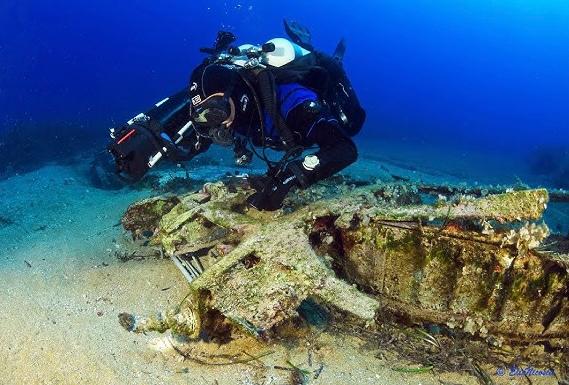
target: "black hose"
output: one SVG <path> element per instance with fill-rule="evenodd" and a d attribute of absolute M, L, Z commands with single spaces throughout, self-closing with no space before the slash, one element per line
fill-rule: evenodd
<path fill-rule="evenodd" d="M 269 160 L 265 152 L 266 147 L 265 128 L 265 124 L 262 111 L 262 106 L 256 91 L 245 74 L 240 71 L 241 78 L 250 90 L 252 95 L 258 112 L 261 133 L 262 143 L 262 156 L 257 152 L 255 146 L 252 141 L 252 137 L 251 132 L 252 124 L 249 125 L 247 135 L 248 140 L 251 148 L 254 154 L 260 159 L 264 161 L 269 169 L 273 168 L 275 162 Z"/>
<path fill-rule="evenodd" d="M 266 69 L 259 72 L 257 75 L 261 100 L 265 111 L 267 111 L 273 120 L 273 123 L 277 129 L 280 138 L 286 149 L 290 149 L 295 147 L 294 138 L 293 134 L 288 128 L 281 115 L 277 110 L 276 99 L 276 90 L 274 77 L 271 71 Z"/>

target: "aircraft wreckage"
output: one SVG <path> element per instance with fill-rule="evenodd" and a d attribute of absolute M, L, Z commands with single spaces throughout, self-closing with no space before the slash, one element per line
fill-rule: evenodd
<path fill-rule="evenodd" d="M 139 332 L 168 330 L 192 338 L 224 328 L 237 329 L 261 338 L 269 338 L 277 326 L 298 316 L 297 310 L 303 301 L 309 299 L 370 328 L 387 312 L 412 322 L 444 325 L 482 337 L 492 336 L 503 341 L 545 341 L 554 346 L 569 338 L 568 254 L 542 248 L 549 233 L 547 226 L 540 222 L 549 198 L 545 189 L 510 190 L 496 194 L 480 191 L 474 196 L 446 189 L 441 196 L 436 188 L 406 184 L 377 184 L 354 186 L 335 182 L 292 194 L 284 209 L 275 213 L 260 212 L 247 206 L 246 199 L 253 191 L 245 182 L 236 180 L 205 184 L 199 192 L 154 198 L 131 205 L 123 219 L 123 225 L 135 238 L 150 234 L 151 243 L 173 259 L 189 280 L 189 294 L 178 307 L 144 318 L 125 313 L 118 317 L 127 330 Z"/>

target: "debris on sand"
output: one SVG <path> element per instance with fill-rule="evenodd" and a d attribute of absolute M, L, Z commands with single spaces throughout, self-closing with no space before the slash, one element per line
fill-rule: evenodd
<path fill-rule="evenodd" d="M 455 191 L 442 199 L 428 199 L 418 186 L 406 183 L 369 185 L 360 187 L 318 185 L 288 200 L 285 209 L 275 213 L 260 212 L 247 206 L 245 199 L 254 192 L 246 183 L 228 182 L 206 183 L 201 191 L 178 196 L 155 198 L 131 205 L 122 221 L 135 236 L 149 229 L 153 230 L 152 244 L 162 247 L 167 255 L 182 258 L 198 256 L 205 270 L 189 284 L 189 294 L 178 307 L 147 318 L 121 313 L 121 323 L 127 330 L 140 332 L 172 330 L 192 338 L 245 332 L 264 340 L 277 333 L 279 326 L 298 316 L 298 309 L 305 300 L 312 300 L 340 315 L 340 321 L 370 329 L 379 326 L 386 313 L 411 323 L 438 325 L 483 339 L 497 346 L 506 343 L 527 344 L 546 341 L 550 348 L 560 347 L 569 336 L 568 255 L 558 250 L 552 251 L 542 248 L 549 233 L 546 225 L 540 222 L 549 198 L 545 189 L 511 191 L 474 197 Z"/>

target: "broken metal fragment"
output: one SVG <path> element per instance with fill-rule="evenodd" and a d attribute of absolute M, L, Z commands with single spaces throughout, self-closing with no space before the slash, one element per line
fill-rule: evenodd
<path fill-rule="evenodd" d="M 274 213 L 261 212 L 247 207 L 246 198 L 254 191 L 246 186 L 230 186 L 219 182 L 205 185 L 201 192 L 177 197 L 177 204 L 159 218 L 153 241 L 174 258 L 197 252 L 204 271 L 191 275 L 189 286 L 191 300 L 185 301 L 179 310 L 185 315 L 178 317 L 173 311 L 145 322 L 139 319 L 128 329 L 135 331 L 174 329 L 183 331 L 180 322 L 187 318 L 193 323 L 187 330 L 193 336 L 200 320 L 204 331 L 212 314 L 222 317 L 234 327 L 260 337 L 268 336 L 279 324 L 298 316 L 297 310 L 303 301 L 311 299 L 368 326 L 379 320 L 385 310 L 412 320 L 455 327 L 484 337 L 491 335 L 504 339 L 552 340 L 569 337 L 568 273 L 562 254 L 536 250 L 548 234 L 547 226 L 538 223 L 548 203 L 548 193 L 545 189 L 513 191 L 477 198 L 465 197 L 429 204 L 421 204 L 420 190 L 403 185 L 373 185 L 356 188 L 345 188 L 340 195 L 326 197 L 325 187 L 317 186 L 290 200 L 286 210 Z M 134 204 L 126 215 L 131 218 L 138 208 Z M 184 314 L 184 305 L 192 310 Z M 314 200 L 315 195 L 326 199 Z M 127 223 L 141 223 L 130 219 Z"/>

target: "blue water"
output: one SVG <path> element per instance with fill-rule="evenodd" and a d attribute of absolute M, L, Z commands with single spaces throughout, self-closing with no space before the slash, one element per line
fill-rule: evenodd
<path fill-rule="evenodd" d="M 210 46 L 218 29 L 230 30 L 240 37 L 240 42 L 263 42 L 274 36 L 283 36 L 282 17 L 295 19 L 310 27 L 315 44 L 319 49 L 330 52 L 342 36 L 349 42 L 345 65 L 368 113 L 368 121 L 359 139 L 404 144 L 420 153 L 426 147 L 481 152 L 497 157 L 521 156 L 528 161 L 528 169 L 539 154 L 554 154 L 553 159 L 533 166 L 533 172 L 542 176 L 557 187 L 563 187 L 564 173 L 569 167 L 569 4 L 564 0 L 534 1 L 403 1 L 395 0 L 348 2 L 316 0 L 279 2 L 247 1 L 174 1 L 166 3 L 144 0 L 122 2 L 103 0 L 95 2 L 17 0 L 3 0 L 0 5 L 0 130 L 29 127 L 57 127 L 56 123 L 65 122 L 95 138 L 104 136 L 106 128 L 119 124 L 158 100 L 186 86 L 190 70 L 201 61 L 198 47 Z"/>
<path fill-rule="evenodd" d="M 387 329 L 369 344 L 313 330 L 295 343 L 292 334 L 274 339 L 270 346 L 256 348 L 250 340 L 226 350 L 212 343 L 211 350 L 196 345 L 191 355 L 209 361 L 224 354 L 251 353 L 266 360 L 268 367 L 187 367 L 172 356 L 149 351 L 147 343 L 157 335 L 137 337 L 120 329 L 116 314 L 124 311 L 144 315 L 175 306 L 188 294 L 187 284 L 168 259 L 119 262 L 118 256 L 146 255 L 119 224 L 127 206 L 151 195 L 191 190 L 237 170 L 230 150 L 217 147 L 187 164 L 189 179 L 182 168 L 158 166 L 154 182 L 116 190 L 96 188 L 87 174 L 95 153 L 105 148 L 108 127 L 117 126 L 188 85 L 190 72 L 203 58 L 198 48 L 211 46 L 219 29 L 228 30 L 240 37 L 239 43 L 261 43 L 284 34 L 282 21 L 286 16 L 310 27 L 316 48 L 331 53 L 342 36 L 348 43 L 345 66 L 369 118 L 357 139 L 360 159 L 345 172 L 365 181 L 407 179 L 428 183 L 515 186 L 521 182 L 532 187 L 569 188 L 569 0 L 371 0 L 349 1 L 321 0 L 128 0 L 0 0 L 0 324 L 0 384 L 29 384 L 250 383 L 295 373 L 272 370 L 273 364 L 313 371 L 319 366 L 323 374 L 317 382 L 371 383 L 384 376 L 404 383 L 434 383 L 440 373 L 395 373 L 392 369 L 418 366 L 393 361 L 396 355 L 390 353 L 376 366 L 374 357 Z M 569 203 L 550 202 L 544 218 L 553 234 L 569 236 Z M 558 294 L 544 295 L 540 309 L 557 300 Z M 262 173 L 265 165 L 258 159 L 247 172 Z M 515 303 L 504 304 L 500 295 L 500 310 L 517 307 Z M 442 373 L 458 384 L 468 380 Z M 550 310 L 543 320 L 557 322 Z M 553 266 L 552 278 L 560 272 Z"/>

